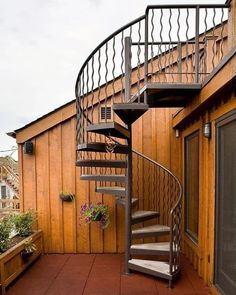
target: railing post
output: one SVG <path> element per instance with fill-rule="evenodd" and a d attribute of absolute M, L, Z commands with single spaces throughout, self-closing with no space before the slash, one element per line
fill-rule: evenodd
<path fill-rule="evenodd" d="M 148 82 L 148 15 L 149 11 L 147 8 L 145 18 L 145 54 L 144 71 L 144 80 L 146 86 Z M 145 90 L 144 97 L 144 103 L 147 103 L 147 94 Z"/>
<path fill-rule="evenodd" d="M 130 124 L 128 127 L 130 133 L 130 137 L 128 140 L 129 152 L 127 156 L 127 181 L 126 192 L 125 213 L 125 274 L 129 274 L 130 272 L 128 265 L 128 261 L 130 260 L 130 256 L 131 236 L 131 210 L 132 190 L 132 127 Z"/>
<path fill-rule="evenodd" d="M 126 103 L 130 100 L 131 96 L 131 45 L 132 41 L 130 37 L 125 37 L 125 101 Z"/>
<path fill-rule="evenodd" d="M 196 6 L 196 10 L 195 29 L 195 83 L 199 83 L 199 6 Z"/>
<path fill-rule="evenodd" d="M 182 45 L 180 41 L 177 46 L 178 52 L 178 57 L 177 61 L 178 67 L 178 82 L 181 83 L 182 81 Z"/>

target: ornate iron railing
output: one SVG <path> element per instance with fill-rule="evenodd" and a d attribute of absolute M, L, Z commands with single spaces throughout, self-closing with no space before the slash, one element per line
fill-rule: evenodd
<path fill-rule="evenodd" d="M 170 256 L 169 260 L 170 268 L 170 275 L 177 271 L 180 265 L 180 253 L 181 231 L 181 221 L 182 191 L 182 187 L 176 176 L 170 171 L 155 161 L 144 155 L 138 152 L 133 150 L 132 157 L 133 173 L 132 196 L 139 199 L 138 207 L 142 210 L 152 210 L 160 212 L 159 224 L 170 226 Z"/>
<path fill-rule="evenodd" d="M 147 6 L 145 28 L 146 26 L 145 41 L 145 76 L 146 82 L 171 83 L 201 83 L 206 77 L 213 70 L 223 57 L 225 53 L 224 42 L 227 34 L 224 21 L 228 18 L 227 5 L 167 5 Z"/>
<path fill-rule="evenodd" d="M 226 42 L 227 37 L 226 22 L 228 14 L 226 5 L 162 5 L 158 6 L 148 6 L 144 15 L 124 26 L 112 34 L 96 47 L 86 60 L 80 70 L 77 78 L 75 90 L 77 105 L 77 143 L 81 144 L 94 141 L 99 142 L 104 141 L 104 137 L 87 133 L 85 128 L 90 124 L 118 120 L 113 113 L 112 108 L 113 103 L 125 102 L 125 91 L 129 94 L 131 100 L 133 95 L 138 96 L 136 103 L 144 102 L 140 99 L 140 92 L 144 84 L 151 83 L 201 83 L 217 65 L 226 53 Z M 125 41 L 128 36 L 131 48 L 125 48 Z"/>

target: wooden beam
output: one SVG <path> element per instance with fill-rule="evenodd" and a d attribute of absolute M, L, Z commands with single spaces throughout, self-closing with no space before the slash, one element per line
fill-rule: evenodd
<path fill-rule="evenodd" d="M 17 133 L 16 138 L 16 142 L 19 144 L 31 139 L 36 136 L 61 123 L 67 120 L 76 115 L 76 106 L 75 102 L 72 102 L 72 103 L 53 113 L 50 113 L 46 116 L 34 122 L 27 127 L 27 126 L 18 132 Z"/>
<path fill-rule="evenodd" d="M 177 128 L 181 126 L 185 122 L 193 115 L 206 105 L 217 93 L 236 78 L 236 66 L 235 68 L 236 60 L 236 51 L 230 60 L 226 63 L 225 63 L 224 67 L 220 68 L 219 72 L 209 81 L 209 83 L 204 86 L 199 95 L 195 97 L 190 105 L 180 111 L 173 119 L 173 128 Z"/>

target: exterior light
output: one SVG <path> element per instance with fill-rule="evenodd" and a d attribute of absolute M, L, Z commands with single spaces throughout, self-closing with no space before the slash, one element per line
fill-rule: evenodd
<path fill-rule="evenodd" d="M 203 133 L 204 137 L 209 138 L 211 138 L 211 122 L 208 122 L 204 124 L 203 129 Z"/>
<path fill-rule="evenodd" d="M 26 141 L 23 146 L 24 155 L 25 154 L 26 154 L 32 155 L 33 153 L 33 149 L 34 151 L 33 146 L 33 142 L 29 141 Z"/>
<path fill-rule="evenodd" d="M 176 128 L 175 133 L 176 138 L 179 138 L 180 134 L 179 129 L 177 129 Z"/>

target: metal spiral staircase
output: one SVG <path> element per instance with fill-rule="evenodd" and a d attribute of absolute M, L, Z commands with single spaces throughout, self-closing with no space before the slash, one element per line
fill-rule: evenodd
<path fill-rule="evenodd" d="M 78 75 L 76 83 L 77 121 L 77 166 L 81 167 L 81 179 L 96 182 L 96 192 L 115 196 L 118 205 L 123 205 L 125 209 L 125 272 L 132 270 L 143 272 L 155 276 L 168 279 L 171 287 L 173 279 L 180 273 L 180 261 L 182 189 L 179 181 L 170 171 L 146 156 L 132 149 L 132 124 L 150 108 L 167 107 L 184 107 L 201 89 L 201 84 L 213 70 L 223 57 L 223 40 L 225 36 L 225 21 L 227 17 L 227 7 L 223 5 L 184 5 L 166 6 L 148 6 L 144 15 L 121 28 L 106 39 L 93 51 L 84 63 Z"/>

